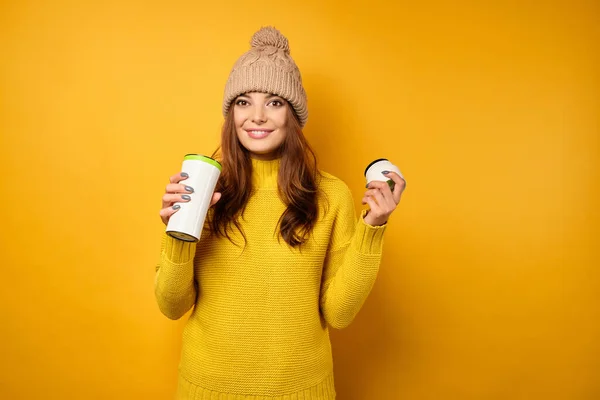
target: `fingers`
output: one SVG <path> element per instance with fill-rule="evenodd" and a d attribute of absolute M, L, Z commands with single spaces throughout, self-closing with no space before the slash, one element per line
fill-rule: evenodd
<path fill-rule="evenodd" d="M 379 208 L 377 204 L 373 198 L 371 197 L 367 197 L 363 203 L 364 204 L 368 204 L 370 208 L 370 213 L 372 213 Z"/>
<path fill-rule="evenodd" d="M 212 197 L 210 205 L 211 207 L 218 202 L 221 197 L 222 194 L 219 192 L 215 192 Z"/>
<path fill-rule="evenodd" d="M 367 204 L 366 199 L 371 198 L 373 198 L 379 206 L 389 203 L 389 200 L 385 198 L 385 197 L 381 190 L 376 188 L 377 189 L 370 189 L 365 192 L 363 199 L 362 204 Z M 391 198 L 391 191 L 388 197 Z"/>
<path fill-rule="evenodd" d="M 384 211 L 375 201 L 372 197 L 368 197 L 365 202 L 369 205 L 370 209 L 364 219 L 367 224 L 374 226 L 379 226 L 387 223 L 390 213 Z"/>
<path fill-rule="evenodd" d="M 182 172 L 169 177 L 169 184 L 166 185 L 165 192 L 162 198 L 162 207 L 159 213 L 162 221 L 166 225 L 170 217 L 180 209 L 180 205 L 174 203 L 185 203 L 191 200 L 191 194 L 194 193 L 194 188 L 185 184 L 185 182 L 178 183 L 190 177 L 187 173 Z M 220 200 L 222 194 L 220 192 L 216 192 L 212 195 L 210 206 L 212 206 Z"/>
<path fill-rule="evenodd" d="M 370 209 L 364 219 L 366 223 L 375 226 L 380 226 L 387 223 L 389 217 L 397 207 L 398 203 L 395 198 L 394 194 L 390 188 L 388 182 L 377 181 L 373 181 L 368 184 L 368 188 L 362 200 L 362 204 L 369 204 Z M 402 185 L 402 180 L 400 177 L 400 185 Z"/>
<path fill-rule="evenodd" d="M 365 197 L 370 196 L 374 196 L 380 206 L 387 206 L 392 208 L 397 205 L 392 192 L 387 182 L 377 181 L 371 181 L 368 186 L 369 190 L 365 193 Z"/>
<path fill-rule="evenodd" d="M 400 180 L 398 184 L 395 179 L 393 179 L 396 186 L 401 188 L 399 189 L 391 190 L 388 182 L 377 181 L 373 181 L 368 184 L 368 188 L 362 200 L 362 204 L 369 204 L 370 210 L 365 217 L 365 222 L 373 226 L 385 224 L 398 205 L 404 186 L 403 179 L 399 176 L 394 177 Z"/>
<path fill-rule="evenodd" d="M 384 175 L 393 180 L 395 184 L 393 192 L 393 197 L 396 204 L 398 204 L 400 201 L 401 196 L 406 186 L 406 182 L 405 179 L 400 176 L 400 175 L 393 171 L 391 171 Z"/>
<path fill-rule="evenodd" d="M 172 205 L 177 202 L 188 202 L 191 200 L 191 196 L 186 194 L 169 193 L 165 193 L 167 194 L 164 194 L 162 199 L 163 203 L 163 208 L 168 207 Z"/>
<path fill-rule="evenodd" d="M 170 191 L 165 193 L 162 198 L 162 208 L 170 207 L 177 202 L 186 202 L 191 200 L 190 194 L 183 194 L 186 193 L 192 193 L 191 191 L 184 189 L 180 191 Z M 179 186 L 178 184 L 175 185 Z M 179 190 L 179 188 L 176 189 Z"/>
<path fill-rule="evenodd" d="M 172 194 L 168 193 L 163 196 L 163 207 L 160 211 L 159 214 L 163 223 L 167 226 L 170 217 L 174 214 L 180 209 L 180 205 L 175 203 L 185 203 L 191 201 L 191 196 L 184 194 Z M 219 201 L 222 195 L 220 192 L 215 192 L 212 197 L 210 205 L 211 207 Z"/>
<path fill-rule="evenodd" d="M 165 192 L 168 193 L 185 193 L 189 194 L 194 192 L 194 188 L 190 186 L 184 184 L 172 183 L 168 183 L 166 187 Z"/>
<path fill-rule="evenodd" d="M 173 204 L 176 203 L 183 203 L 191 201 L 191 196 L 186 194 L 176 194 L 166 193 L 163 197 L 162 202 L 163 206 L 159 213 L 163 222 L 163 223 L 167 224 L 170 217 L 173 214 L 180 208 L 180 204 Z"/>
<path fill-rule="evenodd" d="M 181 172 L 177 174 L 170 177 L 169 182 L 172 183 L 176 183 L 180 182 L 180 181 L 188 178 L 189 176 L 188 174 L 184 172 Z"/>
<path fill-rule="evenodd" d="M 188 185 L 177 183 L 186 179 L 190 176 L 184 172 L 182 172 L 168 178 L 170 183 L 165 187 L 165 193 L 162 198 L 162 207 L 159 214 L 163 223 L 166 225 L 169 219 L 180 207 L 180 205 L 174 203 L 180 203 L 189 202 L 191 198 L 190 194 L 194 192 L 193 188 Z"/>
<path fill-rule="evenodd" d="M 174 205 L 174 206 L 161 209 L 159 213 L 162 221 L 166 226 L 170 217 L 179 210 L 180 206 L 178 205 Z"/>
<path fill-rule="evenodd" d="M 177 174 L 170 177 L 169 180 L 170 183 L 166 186 L 165 190 L 165 194 L 162 200 L 162 209 L 172 206 L 176 202 L 188 201 L 192 198 L 188 195 L 194 192 L 193 187 L 189 186 L 184 183 L 177 183 L 188 178 L 188 173 L 182 172 Z"/>

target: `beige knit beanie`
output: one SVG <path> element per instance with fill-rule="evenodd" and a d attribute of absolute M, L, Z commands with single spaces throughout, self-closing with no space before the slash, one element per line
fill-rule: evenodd
<path fill-rule="evenodd" d="M 306 123 L 308 116 L 306 93 L 303 87 L 300 72 L 291 56 L 288 41 L 278 30 L 272 27 L 264 27 L 255 33 L 250 41 L 251 49 L 242 55 L 235 64 L 229 76 L 225 89 L 222 111 L 224 116 L 226 116 L 233 100 L 239 95 L 250 92 L 259 92 L 273 94 L 283 97 L 291 104 L 297 115 L 303 127 Z"/>

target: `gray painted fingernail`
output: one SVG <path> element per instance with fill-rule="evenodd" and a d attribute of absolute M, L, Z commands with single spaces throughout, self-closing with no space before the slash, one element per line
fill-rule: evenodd
<path fill-rule="evenodd" d="M 191 193 L 195 192 L 194 191 L 194 189 L 193 188 L 189 186 L 185 186 L 185 190 Z"/>
<path fill-rule="evenodd" d="M 187 201 L 191 200 L 191 197 L 189 195 L 185 195 L 185 194 L 180 197 L 184 200 L 189 200 Z"/>
<path fill-rule="evenodd" d="M 388 174 L 391 172 L 389 171 L 386 170 L 382 171 L 382 174 Z"/>
<path fill-rule="evenodd" d="M 180 208 L 180 205 L 176 204 L 177 205 L 173 205 L 172 208 L 172 209 L 177 210 Z"/>
<path fill-rule="evenodd" d="M 189 176 L 187 173 L 183 172 L 181 172 L 180 175 L 185 178 L 188 178 Z"/>

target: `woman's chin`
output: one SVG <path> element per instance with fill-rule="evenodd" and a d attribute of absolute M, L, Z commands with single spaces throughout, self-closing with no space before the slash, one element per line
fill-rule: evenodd
<path fill-rule="evenodd" d="M 260 160 L 271 160 L 277 158 L 277 152 L 272 150 L 254 149 L 248 149 L 250 153 L 251 157 Z"/>

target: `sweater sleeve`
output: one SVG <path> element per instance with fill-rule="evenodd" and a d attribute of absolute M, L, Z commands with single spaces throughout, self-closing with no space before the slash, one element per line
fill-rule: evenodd
<path fill-rule="evenodd" d="M 371 290 L 375 281 L 380 265 L 383 240 L 386 225 L 375 227 L 364 223 L 365 210 L 357 222 L 352 197 L 349 189 L 345 186 L 345 192 L 338 209 L 334 210 L 335 214 L 329 249 L 325 259 L 320 300 L 321 311 L 326 321 L 334 328 L 340 329 L 349 325 L 359 311 Z"/>
<path fill-rule="evenodd" d="M 163 233 L 160 256 L 160 261 L 156 267 L 155 276 L 155 296 L 160 310 L 167 317 L 174 320 L 181 318 L 187 311 L 191 309 L 195 302 L 197 294 L 197 289 L 194 280 L 194 257 L 196 249 L 196 243 L 187 242 L 172 238 L 165 233 Z"/>

